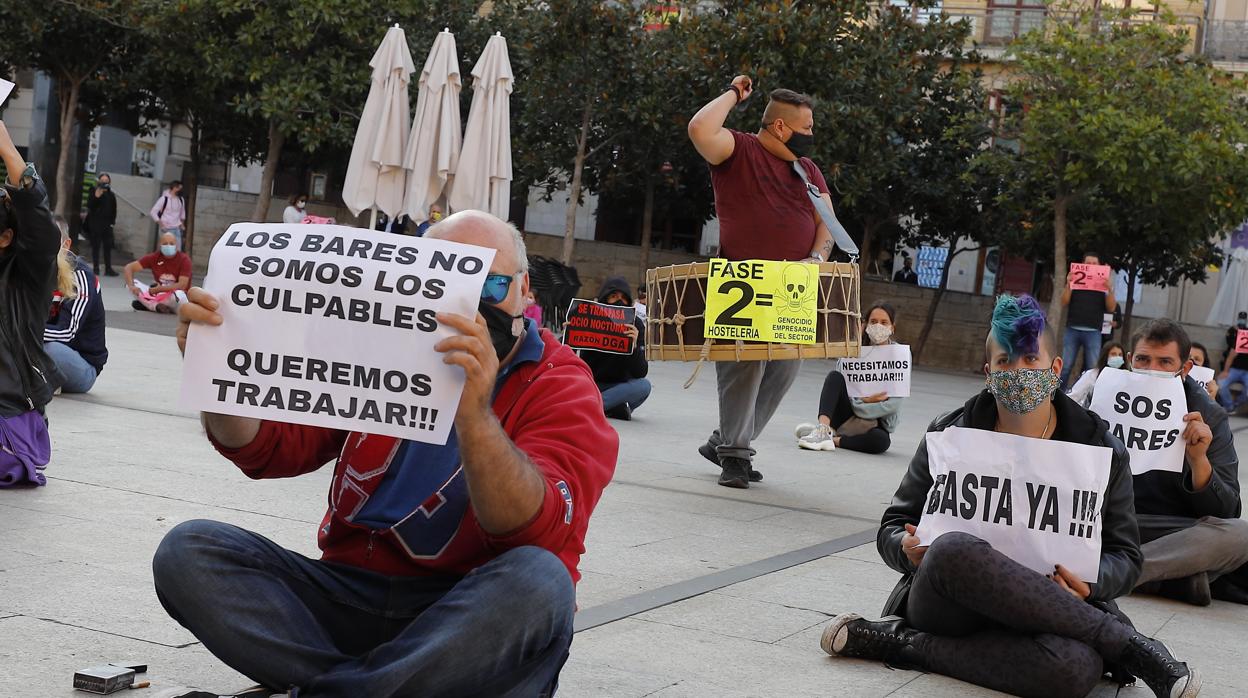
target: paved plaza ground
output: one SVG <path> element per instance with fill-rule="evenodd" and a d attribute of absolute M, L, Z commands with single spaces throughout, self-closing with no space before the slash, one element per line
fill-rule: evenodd
<path fill-rule="evenodd" d="M 877 614 L 898 576 L 881 563 L 874 548 L 874 530 L 926 426 L 936 415 L 958 405 L 983 384 L 973 376 L 918 371 L 891 452 L 880 456 L 800 451 L 793 443 L 792 427 L 811 420 L 827 363 L 809 362 L 758 444 L 757 467 L 767 479 L 745 492 L 716 486 L 717 470 L 694 451 L 717 421 L 713 371 L 704 370 L 692 389 L 681 389 L 692 364 L 652 364 L 653 395 L 631 422 L 613 422 L 622 441 L 618 468 L 591 521 L 578 592 L 578 633 L 562 676 L 560 696 L 986 696 L 995 694 L 939 676 L 888 669 L 880 664 L 828 658 L 817 645 L 823 627 L 839 611 Z M 205 517 L 244 526 L 305 554 L 316 555 L 315 530 L 322 516 L 331 468 L 292 480 L 251 481 L 212 450 L 195 415 L 177 405 L 181 364 L 172 335 L 173 318 L 132 313 L 118 279 L 105 279 L 111 359 L 91 395 L 58 397 L 49 408 L 54 443 L 47 488 L 0 492 L 0 697 L 81 695 L 69 689 L 73 670 L 111 661 L 133 660 L 150 664 L 148 698 L 170 694 L 172 687 L 192 686 L 221 691 L 243 688 L 250 682 L 220 664 L 161 609 L 151 586 L 150 559 L 161 537 L 180 521 Z M 1120 603 L 1143 632 L 1164 639 L 1178 657 L 1198 666 L 1205 675 L 1204 697 L 1248 696 L 1248 607 L 1217 602 L 1204 609 L 1141 596 Z M 1240 453 L 1248 453 L 1248 419 L 1233 420 Z M 1123 689 L 1124 698 L 1152 696 L 1145 687 Z M 1116 687 L 1104 682 L 1094 695 L 1113 696 Z"/>

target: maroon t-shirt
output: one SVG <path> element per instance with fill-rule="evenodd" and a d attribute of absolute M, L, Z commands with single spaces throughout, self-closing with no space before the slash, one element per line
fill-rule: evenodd
<path fill-rule="evenodd" d="M 172 257 L 166 257 L 158 252 L 146 255 L 138 260 L 141 267 L 152 271 L 154 279 L 157 285 L 163 286 L 175 284 L 180 276 L 192 277 L 192 263 L 190 257 L 183 252 L 179 251 Z"/>
<path fill-rule="evenodd" d="M 720 256 L 730 260 L 760 259 L 769 260 L 798 260 L 807 258 L 813 249 L 817 227 L 815 210 L 802 181 L 789 162 L 772 155 L 760 143 L 757 135 L 730 130 L 735 141 L 733 154 L 723 162 L 710 168 L 720 229 Z M 821 192 L 828 193 L 827 183 L 818 167 L 808 158 L 800 158 L 810 180 Z"/>

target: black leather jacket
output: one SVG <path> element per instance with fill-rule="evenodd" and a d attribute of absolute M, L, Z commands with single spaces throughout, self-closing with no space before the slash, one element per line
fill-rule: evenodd
<path fill-rule="evenodd" d="M 1102 543 L 1100 568 L 1097 582 L 1091 585 L 1090 602 L 1108 602 L 1131 591 L 1140 573 L 1143 559 L 1140 550 L 1128 453 L 1122 443 L 1109 433 L 1107 424 L 1096 415 L 1084 409 L 1059 391 L 1053 396 L 1057 427 L 1052 439 L 1110 448 L 1114 450 L 1109 481 L 1101 507 Z M 928 467 L 927 447 L 925 439 L 920 445 L 890 505 L 884 513 L 877 536 L 877 550 L 886 564 L 903 575 L 886 603 L 884 615 L 905 615 L 907 598 L 915 568 L 901 550 L 901 542 L 905 524 L 917 525 L 932 482 Z M 936 419 L 929 428 L 929 433 L 953 426 L 992 430 L 998 417 L 995 398 L 986 390 L 972 398 L 961 408 Z"/>
<path fill-rule="evenodd" d="M 56 260 L 60 245 L 60 233 L 49 210 L 47 194 L 42 181 L 36 178 L 28 189 L 4 185 L 17 219 L 17 229 L 9 248 L 0 254 L 0 416 L 11 417 L 32 410 L 42 411 L 65 378 L 44 351 L 42 337 L 56 283 Z"/>

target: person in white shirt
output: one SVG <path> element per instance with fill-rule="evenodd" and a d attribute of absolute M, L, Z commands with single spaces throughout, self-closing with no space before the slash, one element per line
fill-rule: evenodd
<path fill-rule="evenodd" d="M 305 210 L 306 209 L 307 195 L 300 193 L 291 196 L 289 200 L 289 205 L 284 209 L 283 216 L 283 223 L 288 224 L 297 224 L 302 223 L 307 214 Z"/>
<path fill-rule="evenodd" d="M 180 252 L 183 248 L 182 241 L 186 217 L 186 208 L 184 199 L 181 194 L 182 188 L 182 181 L 174 180 L 169 187 L 156 201 L 149 213 L 150 218 L 158 224 L 159 230 L 159 236 L 169 233 L 174 234 L 176 247 Z"/>
<path fill-rule="evenodd" d="M 1094 387 L 1099 375 L 1100 371 L 1107 367 L 1121 370 L 1125 363 L 1124 348 L 1119 342 L 1109 342 L 1102 347 L 1096 367 L 1083 372 L 1072 388 L 1068 391 L 1067 395 L 1078 404 L 1086 409 L 1090 406 Z"/>

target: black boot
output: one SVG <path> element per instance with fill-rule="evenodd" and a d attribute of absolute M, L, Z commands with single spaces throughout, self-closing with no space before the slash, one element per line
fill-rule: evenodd
<path fill-rule="evenodd" d="M 876 660 L 898 668 L 920 668 L 918 651 L 912 644 L 918 632 L 905 626 L 905 620 L 896 616 L 890 616 L 877 621 L 869 621 L 854 613 L 845 613 L 836 617 L 823 633 L 820 646 L 828 655 Z"/>
<path fill-rule="evenodd" d="M 719 460 L 715 446 L 708 442 L 698 447 L 698 453 L 706 459 L 717 466 L 722 467 Z M 749 482 L 759 482 L 763 480 L 763 475 L 760 471 L 753 469 L 751 465 Z"/>
<path fill-rule="evenodd" d="M 741 489 L 748 489 L 749 485 L 751 467 L 748 459 L 733 457 L 722 457 L 721 462 L 722 472 L 717 484 L 722 486 Z"/>
<path fill-rule="evenodd" d="M 1200 675 L 1188 667 L 1186 663 L 1177 661 L 1163 643 L 1134 632 L 1118 661 L 1123 668 L 1145 682 L 1158 698 L 1193 698 L 1198 695 L 1201 685 Z"/>
<path fill-rule="evenodd" d="M 631 421 L 631 416 L 632 412 L 630 407 L 626 402 L 605 411 L 605 416 L 623 421 Z"/>
<path fill-rule="evenodd" d="M 1248 590 L 1226 577 L 1222 577 L 1210 583 L 1211 597 L 1218 600 L 1241 604 L 1248 605 Z"/>

